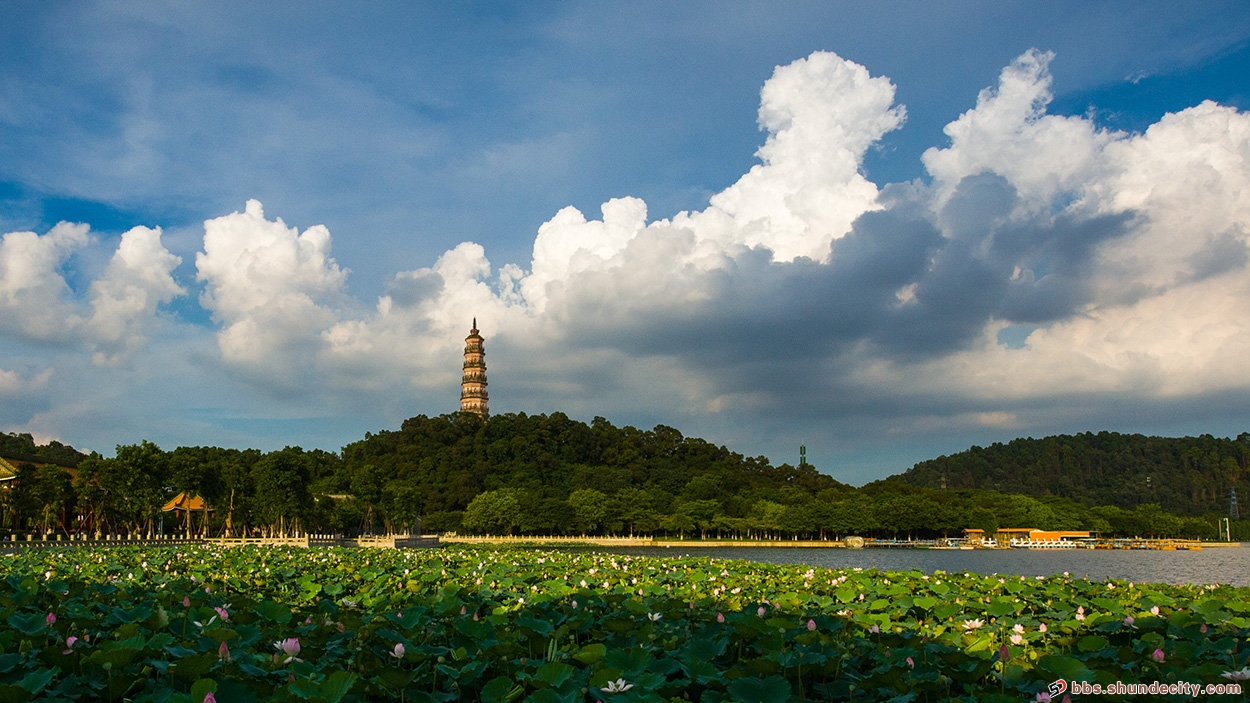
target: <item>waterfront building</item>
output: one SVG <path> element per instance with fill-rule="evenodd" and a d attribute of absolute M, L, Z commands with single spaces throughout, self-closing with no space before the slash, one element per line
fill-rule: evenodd
<path fill-rule="evenodd" d="M 472 327 L 466 341 L 462 380 L 461 411 L 475 413 L 484 418 L 488 416 L 488 399 L 485 357 L 483 338 L 480 334 L 474 317 Z"/>
<path fill-rule="evenodd" d="M 1078 542 L 1088 541 L 1092 538 L 1089 531 L 1069 531 L 1065 530 L 1049 531 L 1036 528 L 1001 528 L 996 531 L 996 544 L 1017 547 L 1052 548 L 1076 546 Z M 990 540 L 983 530 L 978 528 L 967 528 L 965 532 L 965 541 L 974 544 L 987 544 Z"/>

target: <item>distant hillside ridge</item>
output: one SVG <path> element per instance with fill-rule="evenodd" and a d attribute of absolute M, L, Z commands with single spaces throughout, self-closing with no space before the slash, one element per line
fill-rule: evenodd
<path fill-rule="evenodd" d="M 1250 516 L 1250 458 L 1250 433 L 1243 433 L 1230 440 L 1206 434 L 1196 437 L 1169 438 L 1105 432 L 1018 439 L 923 461 L 905 472 L 886 479 L 929 488 L 966 489 L 984 489 L 1038 496 L 1055 495 L 1086 505 L 1112 505 L 1131 510 L 1142 504 L 1158 503 L 1165 511 L 1182 516 L 1229 515 L 1230 488 L 1236 489 L 1243 517 Z"/>
<path fill-rule="evenodd" d="M 64 466 L 74 467 L 88 455 L 78 452 L 74 447 L 53 440 L 44 445 L 37 444 L 31 434 L 25 433 L 8 433 L 0 432 L 0 453 L 20 461 L 34 462 L 41 459 Z"/>

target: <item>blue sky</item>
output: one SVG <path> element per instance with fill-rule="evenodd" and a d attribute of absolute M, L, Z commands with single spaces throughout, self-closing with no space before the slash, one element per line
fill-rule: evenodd
<path fill-rule="evenodd" d="M 556 412 L 648 427 L 662 423 L 776 462 L 795 461 L 802 442 L 816 466 L 855 484 L 902 470 L 919 459 L 1018 436 L 1094 430 L 1233 435 L 1246 429 L 1246 269 L 1250 13 L 1242 3 L 893 3 L 369 4 L 196 4 L 9 2 L 0 7 L 0 225 L 0 362 L 0 426 L 110 453 L 116 443 L 279 447 L 290 443 L 331 449 L 416 414 L 456 409 L 459 347 L 474 314 L 486 335 L 493 411 Z"/>

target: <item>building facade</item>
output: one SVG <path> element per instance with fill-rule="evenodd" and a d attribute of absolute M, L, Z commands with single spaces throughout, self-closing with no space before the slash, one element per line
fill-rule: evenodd
<path fill-rule="evenodd" d="M 483 338 L 478 331 L 474 317 L 472 328 L 466 340 L 462 381 L 461 412 L 474 412 L 484 418 L 488 416 L 488 399 L 486 369 Z"/>

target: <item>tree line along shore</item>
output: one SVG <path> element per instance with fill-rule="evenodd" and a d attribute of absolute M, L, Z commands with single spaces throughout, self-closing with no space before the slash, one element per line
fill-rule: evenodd
<path fill-rule="evenodd" d="M 97 533 L 268 536 L 296 533 L 361 534 L 416 531 L 525 536 L 571 535 L 764 540 L 830 540 L 852 535 L 886 539 L 929 539 L 962 535 L 967 528 L 1033 527 L 1049 530 L 1085 530 L 1106 536 L 1215 539 L 1220 521 L 1229 515 L 1228 495 L 1242 483 L 1250 455 L 1250 434 L 1231 439 L 1149 437 L 1104 433 L 1017 440 L 922 462 L 906 472 L 855 489 L 808 465 L 772 464 L 767 458 L 745 456 L 662 425 L 650 430 L 615 426 L 601 417 L 587 424 L 562 415 L 500 414 L 484 419 L 468 412 L 407 419 L 399 430 L 371 433 L 336 452 L 289 447 L 269 452 L 208 447 L 161 448 L 150 442 L 117 446 L 115 456 L 85 455 L 57 442 L 38 446 L 29 435 L 0 434 L 0 456 L 12 470 L 0 492 L 0 535 L 38 532 L 80 535 Z M 1231 539 L 1250 539 L 1250 521 L 1230 520 Z"/>

